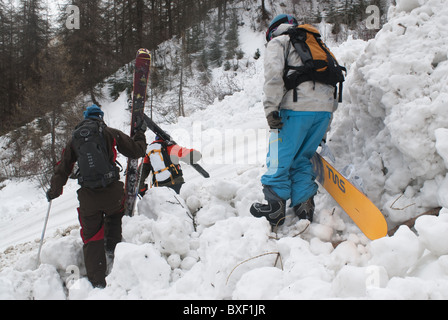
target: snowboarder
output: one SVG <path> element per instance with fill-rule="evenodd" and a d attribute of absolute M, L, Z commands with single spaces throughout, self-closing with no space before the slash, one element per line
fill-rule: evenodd
<path fill-rule="evenodd" d="M 77 191 L 79 203 L 78 214 L 81 227 L 81 236 L 84 244 L 83 249 L 85 264 L 88 278 L 94 287 L 106 287 L 106 252 L 112 256 L 116 246 L 121 241 L 122 233 L 121 219 L 123 215 L 124 185 L 120 180 L 119 170 L 116 165 L 117 150 L 124 155 L 128 157 L 140 158 L 144 156 L 146 147 L 145 126 L 143 122 L 136 129 L 135 135 L 132 139 L 121 131 L 106 126 L 103 120 L 104 113 L 98 106 L 94 105 L 88 107 L 84 113 L 84 119 L 76 128 L 71 139 L 63 152 L 61 161 L 56 165 L 47 197 L 50 201 L 60 196 L 76 162 L 79 168 L 78 179 L 81 188 Z"/>
<path fill-rule="evenodd" d="M 197 163 L 202 157 L 201 153 L 197 150 L 184 148 L 170 142 L 165 141 L 161 137 L 156 136 L 154 141 L 148 146 L 147 153 L 144 159 L 143 164 L 139 189 L 139 195 L 143 197 L 148 189 L 148 185 L 145 181 L 151 172 L 153 173 L 152 184 L 157 187 L 169 187 L 179 194 L 184 181 L 183 175 L 179 161 L 180 160 L 186 163 L 193 164 Z"/>
<path fill-rule="evenodd" d="M 310 160 L 326 134 L 334 110 L 337 105 L 337 100 L 335 96 L 335 86 L 324 84 L 317 81 L 305 81 L 290 90 L 286 89 L 284 79 L 289 73 L 285 74 L 285 66 L 303 66 L 303 61 L 291 43 L 290 37 L 287 33 L 290 28 L 297 28 L 298 23 L 295 17 L 283 13 L 272 20 L 266 34 L 267 44 L 264 63 L 265 68 L 264 99 L 264 109 L 271 132 L 269 150 L 267 157 L 267 166 L 268 170 L 262 177 L 263 191 L 267 204 L 255 203 L 250 208 L 251 214 L 256 217 L 265 217 L 274 226 L 283 224 L 286 210 L 286 201 L 290 199 L 296 215 L 301 219 L 308 219 L 312 223 L 315 206 L 314 197 L 318 188 Z"/>

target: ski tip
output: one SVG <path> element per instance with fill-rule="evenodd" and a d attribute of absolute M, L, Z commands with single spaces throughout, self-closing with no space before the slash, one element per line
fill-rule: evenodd
<path fill-rule="evenodd" d="M 150 56 L 150 52 L 149 50 L 145 48 L 142 48 L 137 51 L 137 56 L 143 55 L 147 55 Z"/>

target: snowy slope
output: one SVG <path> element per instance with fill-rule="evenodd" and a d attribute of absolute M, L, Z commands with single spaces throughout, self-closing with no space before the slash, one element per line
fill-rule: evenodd
<path fill-rule="evenodd" d="M 0 192 L 0 249 L 5 250 L 0 256 L 0 299 L 323 299 L 327 298 L 398 299 L 448 299 L 448 209 L 443 209 L 439 217 L 420 217 L 414 231 L 402 226 L 393 237 L 369 241 L 324 191 L 320 190 L 316 200 L 316 221 L 309 226 L 304 222 L 299 223 L 289 210 L 285 226 L 273 233 L 266 220 L 251 217 L 248 210 L 252 202 L 263 200 L 260 178 L 263 173 L 268 134 L 262 106 L 263 61 L 250 59 L 258 47 L 263 54 L 263 35 L 244 27 L 239 30 L 250 67 L 234 76 L 242 90 L 184 118 L 179 119 L 178 123 L 164 126 L 180 144 L 201 149 L 204 155 L 203 165 L 211 174 L 211 179 L 205 180 L 187 166 L 183 166 L 187 182 L 179 197 L 166 188 L 151 189 L 138 204 L 138 215 L 123 218 L 123 243 L 118 245 L 106 289 L 92 289 L 85 277 L 76 211 L 76 185 L 73 181 L 66 187 L 63 196 L 54 201 L 40 268 L 35 267 L 36 254 L 47 205 L 43 194 L 27 182 L 8 181 Z M 446 107 L 447 103 L 448 45 L 447 9 L 442 0 L 398 1 L 398 6 L 390 10 L 390 20 L 373 41 L 349 40 L 333 50 L 349 69 L 344 102 L 335 115 L 329 144 L 337 158 L 336 166 L 340 169 L 351 163 L 367 193 L 386 214 L 390 227 L 430 208 L 440 206 L 446 208 L 447 183 L 445 178 L 448 161 Z M 107 123 L 127 132 L 126 96 L 122 95 L 116 102 L 103 102 Z M 392 210 L 390 204 L 402 194 L 395 207 L 415 204 L 403 210 Z M 215 69 L 215 80 L 224 79 L 225 71 Z"/>

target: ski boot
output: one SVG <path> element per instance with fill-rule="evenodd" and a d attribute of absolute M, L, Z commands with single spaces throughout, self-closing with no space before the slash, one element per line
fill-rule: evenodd
<path fill-rule="evenodd" d="M 314 197 L 311 197 L 306 201 L 295 206 L 294 205 L 294 210 L 295 214 L 299 217 L 300 220 L 309 220 L 311 224 L 313 221 L 314 212 L 315 208 Z"/>
<path fill-rule="evenodd" d="M 268 201 L 268 204 L 255 203 L 251 206 L 250 211 L 252 215 L 258 218 L 265 217 L 269 222 L 273 226 L 280 226 L 284 224 L 286 207 L 286 201 L 282 200 L 283 201 Z"/>

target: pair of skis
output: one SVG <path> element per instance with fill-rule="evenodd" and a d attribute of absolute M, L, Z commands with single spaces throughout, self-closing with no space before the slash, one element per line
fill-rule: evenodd
<path fill-rule="evenodd" d="M 150 71 L 151 61 L 151 53 L 146 49 L 140 49 L 137 53 L 135 64 L 133 88 L 131 119 L 131 131 L 130 136 L 133 137 L 137 127 L 142 125 L 142 121 L 144 121 L 149 129 L 166 141 L 170 141 L 175 143 L 167 133 L 162 129 L 151 119 L 144 113 L 144 109 L 146 100 L 146 94 Z M 125 192 L 125 201 L 124 203 L 125 215 L 132 216 L 134 209 L 137 195 L 140 176 L 139 168 L 139 160 L 129 158 L 128 161 L 126 173 Z M 200 174 L 206 178 L 210 177 L 208 173 L 198 164 L 192 164 L 192 167 L 197 170 Z"/>

